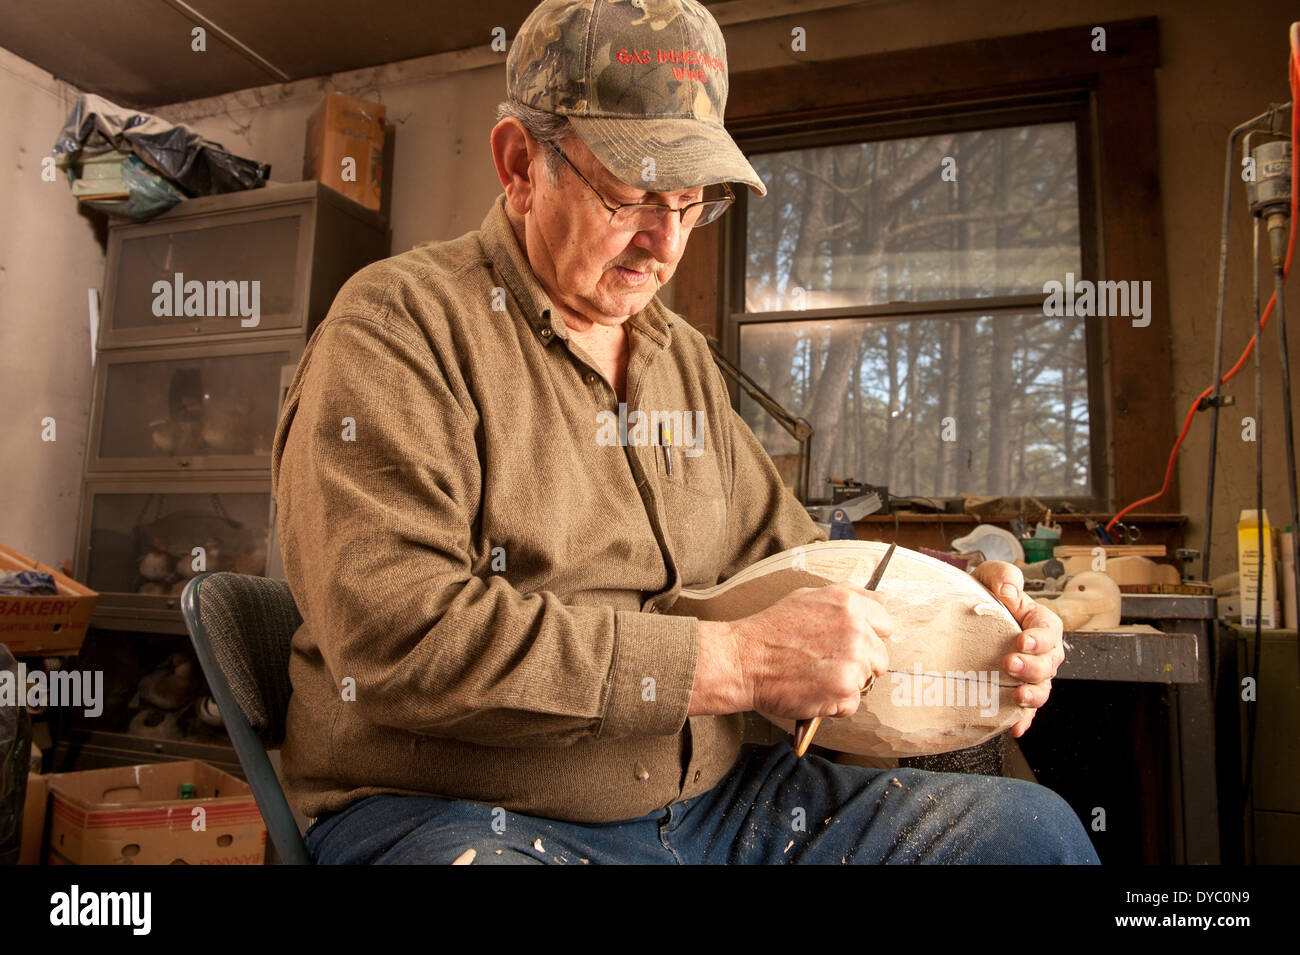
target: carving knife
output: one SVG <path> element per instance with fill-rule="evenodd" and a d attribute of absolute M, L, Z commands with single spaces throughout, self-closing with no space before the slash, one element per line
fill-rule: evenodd
<path fill-rule="evenodd" d="M 802 757 L 810 746 L 814 735 L 823 718 L 817 717 L 797 721 L 793 745 L 796 757 Z M 870 579 L 864 589 L 874 591 L 879 584 L 885 570 L 896 548 L 896 541 L 889 547 L 877 565 Z M 871 688 L 874 682 L 874 673 L 869 679 L 862 692 L 865 692 Z"/>

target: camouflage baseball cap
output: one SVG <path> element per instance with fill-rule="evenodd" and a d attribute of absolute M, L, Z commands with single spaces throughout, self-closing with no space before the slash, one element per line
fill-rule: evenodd
<path fill-rule="evenodd" d="M 696 0 L 543 0 L 525 20 L 513 42 L 507 60 L 507 88 L 510 99 L 539 110 L 567 116 L 579 136 L 611 174 L 627 184 L 653 192 L 670 192 L 726 181 L 744 183 L 763 196 L 767 188 L 722 125 L 728 86 L 726 52 L 720 29 L 711 14 Z"/>

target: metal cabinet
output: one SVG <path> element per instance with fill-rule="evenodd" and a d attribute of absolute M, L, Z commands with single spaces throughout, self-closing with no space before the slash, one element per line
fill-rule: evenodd
<path fill-rule="evenodd" d="M 204 570 L 262 574 L 276 564 L 270 484 L 270 452 L 284 384 L 342 284 L 359 268 L 388 254 L 388 229 L 382 217 L 314 181 L 186 201 L 151 221 L 111 226 L 78 537 L 76 576 L 102 594 L 91 625 L 112 629 L 184 634 L 178 596 L 187 579 Z"/>

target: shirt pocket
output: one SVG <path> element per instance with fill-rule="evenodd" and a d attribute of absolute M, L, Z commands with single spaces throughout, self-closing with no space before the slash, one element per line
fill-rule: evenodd
<path fill-rule="evenodd" d="M 683 586 L 705 586 L 714 584 L 722 567 L 726 566 L 727 508 L 728 501 L 720 470 L 717 451 L 709 446 L 686 447 L 676 444 L 653 446 L 656 475 L 666 535 L 671 543 Z"/>

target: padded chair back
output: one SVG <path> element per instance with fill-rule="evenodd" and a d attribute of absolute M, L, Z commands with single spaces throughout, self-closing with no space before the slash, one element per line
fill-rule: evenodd
<path fill-rule="evenodd" d="M 180 596 L 183 617 L 198 659 L 278 855 L 288 864 L 311 864 L 310 856 L 267 754 L 267 748 L 278 748 L 284 739 L 287 708 L 292 690 L 288 670 L 291 640 L 302 621 L 287 584 L 268 578 L 224 572 L 199 574 L 188 583 Z"/>

